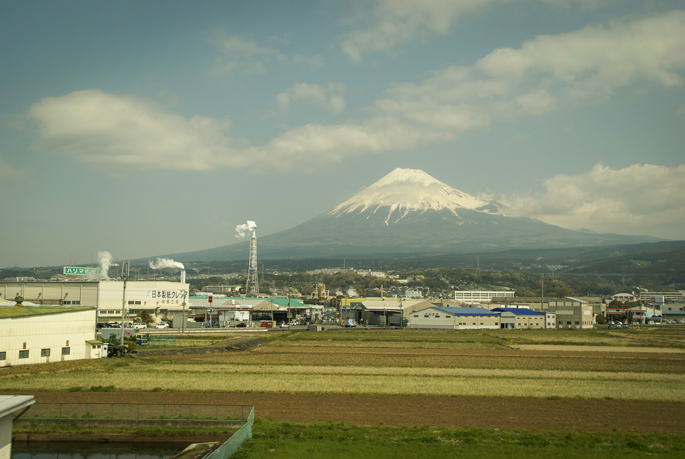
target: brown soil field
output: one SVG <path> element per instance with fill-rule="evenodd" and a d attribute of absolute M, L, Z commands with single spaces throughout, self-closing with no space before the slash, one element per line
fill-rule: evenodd
<path fill-rule="evenodd" d="M 670 373 L 685 373 L 685 354 L 594 352 L 547 350 L 468 350 L 442 349 L 420 349 L 337 347 L 292 347 L 272 345 L 244 353 L 178 355 L 164 359 L 176 362 L 202 362 L 248 364 L 325 365 L 350 365 L 380 367 L 420 367 L 563 370 L 649 372 Z"/>
<path fill-rule="evenodd" d="M 237 404 L 254 405 L 256 416 L 277 421 L 308 422 L 337 422 L 373 425 L 415 426 L 419 425 L 488 428 L 600 431 L 613 429 L 655 432 L 685 433 L 685 404 L 673 402 L 563 399 L 556 400 L 528 398 L 449 396 L 353 395 L 269 393 L 200 393 L 178 392 L 169 393 L 119 392 L 100 393 L 76 392 L 34 392 L 38 403 L 115 403 L 174 404 Z"/>

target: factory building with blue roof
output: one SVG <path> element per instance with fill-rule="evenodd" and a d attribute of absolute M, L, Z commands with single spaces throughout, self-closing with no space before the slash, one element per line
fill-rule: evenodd
<path fill-rule="evenodd" d="M 411 328 L 450 329 L 500 329 L 500 313 L 491 311 L 487 309 L 479 307 L 447 307 L 436 306 L 412 312 L 409 322 Z"/>

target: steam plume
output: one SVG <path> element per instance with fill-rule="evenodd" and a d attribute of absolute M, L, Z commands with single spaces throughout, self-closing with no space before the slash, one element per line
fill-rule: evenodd
<path fill-rule="evenodd" d="M 149 261 L 149 265 L 151 269 L 175 268 L 184 269 L 184 265 L 181 263 L 169 258 L 157 258 L 156 262 Z"/>
<path fill-rule="evenodd" d="M 359 295 L 357 291 L 353 288 L 349 288 L 347 291 L 347 296 L 350 297 L 358 297 Z"/>
<path fill-rule="evenodd" d="M 237 233 L 236 238 L 242 238 L 246 236 L 251 232 L 256 229 L 257 226 L 255 222 L 253 221 L 248 220 L 246 224 L 237 225 L 235 229 L 236 233 Z"/>
<path fill-rule="evenodd" d="M 108 272 L 109 269 L 112 264 L 112 255 L 107 251 L 98 251 L 97 256 L 99 268 L 99 277 L 106 279 L 109 279 Z"/>

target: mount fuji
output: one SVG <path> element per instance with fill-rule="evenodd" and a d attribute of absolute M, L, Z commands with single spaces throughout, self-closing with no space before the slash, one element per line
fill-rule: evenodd
<path fill-rule="evenodd" d="M 397 168 L 381 179 L 331 210 L 294 228 L 258 238 L 259 258 L 289 258 L 354 256 L 378 254 L 440 254 L 497 251 L 516 248 L 525 249 L 556 248 L 633 244 L 659 241 L 657 238 L 608 234 L 569 230 L 526 217 L 508 217 L 503 214 L 507 207 L 496 201 L 485 201 L 451 187 L 420 170 Z M 232 260 L 246 258 L 249 252 L 247 242 L 200 251 L 168 255 L 177 260 L 187 261 Z"/>

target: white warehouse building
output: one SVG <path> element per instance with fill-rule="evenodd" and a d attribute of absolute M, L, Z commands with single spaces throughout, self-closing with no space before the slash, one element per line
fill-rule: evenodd
<path fill-rule="evenodd" d="M 122 304 L 124 307 L 128 322 L 142 310 L 159 315 L 167 313 L 181 312 L 186 304 L 189 294 L 189 285 L 185 283 L 161 281 L 126 281 L 126 297 L 124 306 L 124 281 L 67 281 L 25 282 L 5 281 L 0 283 L 0 299 L 13 300 L 17 296 L 23 297 L 25 301 L 41 305 L 68 306 L 84 306 L 97 308 L 97 323 L 120 322 L 122 314 Z"/>
<path fill-rule="evenodd" d="M 102 342 L 95 339 L 95 322 L 96 312 L 95 308 L 79 307 L 59 307 L 1 306 L 0 311 L 0 366 L 9 366 L 97 358 L 103 357 L 103 349 Z"/>
<path fill-rule="evenodd" d="M 456 301 L 467 304 L 477 304 L 490 302 L 492 298 L 501 297 L 513 298 L 515 295 L 515 291 L 453 291 L 453 297 Z"/>

